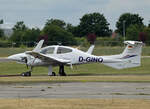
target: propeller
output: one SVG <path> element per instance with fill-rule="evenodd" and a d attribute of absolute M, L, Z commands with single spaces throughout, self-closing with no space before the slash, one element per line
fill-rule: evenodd
<path fill-rule="evenodd" d="M 23 60 L 26 64 L 27 70 L 28 68 L 28 63 L 27 65 L 28 61 L 27 57 L 22 57 L 22 62 Z"/>

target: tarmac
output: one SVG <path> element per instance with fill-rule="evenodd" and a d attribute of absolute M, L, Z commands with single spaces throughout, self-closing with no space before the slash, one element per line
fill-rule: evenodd
<path fill-rule="evenodd" d="M 104 82 L 73 82 L 71 83 L 40 83 L 24 84 L 20 83 L 14 84 L 16 83 L 10 84 L 0 84 L 0 98 L 93 98 L 104 99 L 117 98 L 136 99 L 150 99 L 150 83 L 132 83 L 122 82 L 118 83 Z"/>

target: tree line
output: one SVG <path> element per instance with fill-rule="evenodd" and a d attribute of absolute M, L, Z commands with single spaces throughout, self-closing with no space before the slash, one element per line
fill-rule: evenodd
<path fill-rule="evenodd" d="M 80 38 L 89 36 L 88 37 L 88 41 L 92 40 L 96 37 L 100 37 L 105 38 L 108 37 L 109 39 L 113 32 L 109 27 L 110 24 L 108 22 L 104 15 L 100 13 L 97 12 L 91 13 L 83 15 L 80 19 L 80 23 L 76 26 L 75 26 L 60 19 L 49 19 L 47 20 L 43 29 L 35 28 L 30 28 L 25 25 L 23 21 L 20 21 L 15 24 L 13 28 L 13 34 L 8 38 L 5 37 L 2 29 L 0 29 L 0 36 L 1 40 L 5 40 L 16 43 L 16 46 L 20 46 L 22 44 L 19 42 L 32 42 L 27 44 L 29 45 L 27 46 L 33 46 L 36 44 L 33 42 L 36 42 L 44 38 L 45 42 L 45 43 L 52 44 L 56 44 L 61 43 L 64 45 L 76 45 L 80 39 Z M 119 36 L 120 39 L 124 38 L 122 36 L 126 35 L 126 40 L 139 40 L 144 42 L 149 41 L 150 41 L 150 24 L 146 26 L 143 22 L 144 18 L 142 18 L 139 14 L 127 13 L 123 13 L 119 18 L 117 22 L 116 23 L 115 37 L 113 40 L 117 40 Z M 2 20 L 0 20 L 0 24 L 2 24 L 5 22 Z"/>

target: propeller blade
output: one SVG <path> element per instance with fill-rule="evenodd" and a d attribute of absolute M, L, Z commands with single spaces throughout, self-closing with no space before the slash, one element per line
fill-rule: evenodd
<path fill-rule="evenodd" d="M 28 68 L 28 63 L 27 65 L 28 61 L 27 57 L 22 57 L 22 59 L 26 64 L 27 70 Z"/>

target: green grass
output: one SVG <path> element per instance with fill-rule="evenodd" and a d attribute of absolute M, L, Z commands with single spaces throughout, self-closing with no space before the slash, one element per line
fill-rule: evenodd
<path fill-rule="evenodd" d="M 137 74 L 141 75 L 146 74 L 150 74 L 150 69 L 149 64 L 150 66 L 149 62 L 150 64 L 150 58 L 142 58 L 142 65 L 140 67 L 127 69 L 118 70 L 105 66 L 102 64 L 97 63 L 91 64 L 87 64 L 75 66 L 74 65 L 72 70 L 70 67 L 65 67 L 65 72 L 69 75 L 75 76 L 76 74 L 76 76 L 89 75 L 110 75 L 114 74 L 119 75 L 125 75 L 125 74 L 129 75 L 133 75 Z M 5 63 L 0 63 L 0 75 L 4 75 L 9 74 L 9 75 L 14 74 L 20 74 L 22 72 L 27 71 L 26 65 L 22 64 L 20 64 L 13 62 L 3 62 Z M 48 71 L 48 68 L 46 67 L 35 67 L 32 74 L 35 75 L 47 75 Z M 58 67 L 53 67 L 53 71 L 57 73 L 58 71 Z"/>
<path fill-rule="evenodd" d="M 111 47 L 107 47 L 95 46 L 95 48 L 93 54 L 98 55 L 111 55 L 123 53 L 121 52 L 123 51 L 125 47 L 118 47 L 120 46 L 114 47 L 109 46 Z M 142 50 L 142 56 L 150 56 L 150 46 L 144 46 Z M 85 51 L 89 48 L 80 48 L 83 49 Z"/>
<path fill-rule="evenodd" d="M 12 55 L 18 53 L 24 52 L 27 51 L 32 50 L 32 48 L 0 48 L 0 57 L 8 57 L 6 56 Z"/>
<path fill-rule="evenodd" d="M 119 70 L 113 69 L 109 67 L 105 66 L 102 64 L 97 63 L 91 64 L 86 64 L 77 66 L 73 66 L 73 70 L 69 67 L 65 67 L 65 72 L 69 75 L 75 75 L 79 76 L 84 75 L 107 75 L 116 74 L 120 75 L 129 74 L 150 74 L 150 69 L 149 65 L 150 61 L 150 58 L 142 58 L 142 63 L 141 67 L 127 69 Z M 10 74 L 19 74 L 22 72 L 28 71 L 25 65 L 24 64 L 20 64 L 13 62 L 6 62 L 4 63 L 0 63 L 0 75 Z M 99 55 L 106 55 L 117 54 L 122 52 L 124 48 L 120 47 L 103 47 L 97 46 L 94 51 L 94 54 Z M 26 49 L 20 48 L 0 48 L 0 56 L 4 56 L 4 57 L 17 53 L 23 52 L 27 50 L 31 50 L 31 48 L 24 48 Z M 35 75 L 47 75 L 48 69 L 47 67 L 35 67 L 32 74 Z M 143 50 L 143 55 L 150 55 L 150 47 L 144 47 Z M 58 70 L 58 67 L 54 67 L 53 69 L 57 74 Z M 85 50 L 88 48 L 82 48 L 81 49 Z"/>
<path fill-rule="evenodd" d="M 93 54 L 98 55 L 112 55 L 121 53 L 124 49 L 124 47 L 108 47 L 96 46 L 94 50 Z M 0 48 L 0 57 L 6 57 L 13 54 L 20 53 L 26 51 L 32 50 L 34 48 Z M 142 51 L 142 55 L 145 56 L 150 56 L 150 47 L 148 46 L 144 46 L 146 47 L 143 47 Z M 86 51 L 87 51 L 88 48 L 82 47 L 81 46 L 81 50 Z"/>
<path fill-rule="evenodd" d="M 114 76 L 68 76 L 64 77 L 58 76 L 51 77 L 47 76 L 40 76 L 24 77 L 19 76 L 15 77 L 1 77 L 0 80 L 0 85 L 9 84 L 23 84 L 23 85 L 37 83 L 61 83 L 66 82 L 64 83 L 69 82 L 79 82 L 83 83 L 88 82 L 126 82 L 131 83 L 135 82 L 142 83 L 150 83 L 150 75 L 146 76 L 148 75 L 139 75 L 141 76 L 137 75 L 123 76 L 122 75 L 120 76 L 112 75 Z M 23 88 L 22 86 L 20 87 Z"/>

